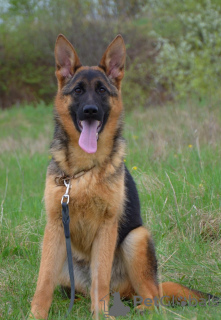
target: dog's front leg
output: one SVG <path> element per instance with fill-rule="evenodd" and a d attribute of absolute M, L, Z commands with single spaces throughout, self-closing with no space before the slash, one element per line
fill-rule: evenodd
<path fill-rule="evenodd" d="M 92 249 L 91 262 L 91 275 L 92 279 L 91 290 L 91 310 L 93 313 L 95 318 L 97 319 L 99 313 L 108 312 L 109 299 L 110 283 L 112 266 L 113 260 L 116 244 L 118 223 L 115 218 L 114 222 L 113 220 L 105 221 L 103 225 L 100 228 L 97 234 L 93 243 Z"/>
<path fill-rule="evenodd" d="M 43 245 L 41 261 L 39 274 L 36 291 L 32 301 L 31 316 L 33 316 L 37 319 L 47 319 L 48 313 L 52 300 L 55 287 L 56 286 L 58 277 L 62 269 L 65 259 L 66 255 L 65 246 L 65 239 L 64 232 L 61 221 L 56 221 L 53 223 L 51 222 L 46 225 L 44 237 L 43 241 Z"/>

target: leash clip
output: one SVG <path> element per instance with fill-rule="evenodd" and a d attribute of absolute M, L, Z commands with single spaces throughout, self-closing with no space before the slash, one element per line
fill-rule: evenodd
<path fill-rule="evenodd" d="M 64 180 L 64 184 L 66 187 L 66 191 L 64 195 L 63 195 L 61 200 L 61 204 L 63 203 L 67 203 L 68 205 L 69 201 L 69 194 L 70 184 L 70 180 Z M 66 201 L 63 200 L 66 199 Z"/>

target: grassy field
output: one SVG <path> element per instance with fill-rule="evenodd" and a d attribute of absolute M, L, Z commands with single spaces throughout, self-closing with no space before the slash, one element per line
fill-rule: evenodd
<path fill-rule="evenodd" d="M 186 103 L 159 108 L 151 108 L 144 111 L 138 110 L 126 115 L 125 136 L 128 143 L 127 155 L 125 161 L 137 184 L 141 200 L 143 218 L 146 226 L 151 230 L 155 242 L 159 266 L 159 276 L 162 281 L 176 281 L 190 287 L 206 292 L 221 295 L 221 134 L 221 114 L 219 105 L 210 105 L 206 103 Z M 43 198 L 46 168 L 50 158 L 48 151 L 53 132 L 52 108 L 40 104 L 37 108 L 27 107 L 1 111 L 0 116 L 0 313 L 1 319 L 25 319 L 30 309 L 30 302 L 35 290 L 40 260 L 40 247 L 45 225 L 45 214 Z M 121 319 L 221 319 L 221 306 L 163 308 L 147 315 L 136 315 L 133 310 L 133 302 L 128 304 L 131 308 L 130 316 L 118 318 Z M 55 293 L 49 319 L 63 319 L 69 303 L 68 299 L 63 298 L 58 288 Z M 90 319 L 90 300 L 82 297 L 75 304 L 71 315 L 67 319 Z"/>

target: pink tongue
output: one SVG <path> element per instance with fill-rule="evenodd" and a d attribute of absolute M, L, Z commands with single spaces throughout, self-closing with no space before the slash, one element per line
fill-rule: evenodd
<path fill-rule="evenodd" d="M 99 122 L 100 121 L 94 120 L 85 120 L 81 122 L 82 127 L 83 127 L 79 140 L 79 145 L 85 152 L 90 153 L 95 153 L 97 150 L 97 129 Z"/>

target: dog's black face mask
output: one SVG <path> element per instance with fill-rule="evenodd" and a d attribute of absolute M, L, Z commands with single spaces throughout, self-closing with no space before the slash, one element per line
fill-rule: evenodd
<path fill-rule="evenodd" d="M 107 77 L 100 71 L 88 68 L 90 69 L 83 70 L 76 74 L 76 75 L 64 89 L 63 92 L 66 95 L 71 95 L 73 100 L 69 110 L 76 128 L 80 133 L 79 145 L 86 153 L 95 153 L 97 150 L 97 141 L 108 119 L 110 109 L 109 96 L 117 96 L 117 90 L 115 86 L 111 84 Z"/>

